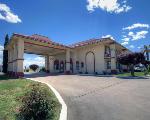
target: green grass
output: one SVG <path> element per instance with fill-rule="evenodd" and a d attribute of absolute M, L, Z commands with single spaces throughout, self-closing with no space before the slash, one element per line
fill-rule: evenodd
<path fill-rule="evenodd" d="M 26 92 L 32 90 L 28 87 L 36 82 L 33 81 L 24 79 L 10 79 L 6 76 L 2 75 L 4 76 L 0 76 L 0 120 L 15 120 L 16 118 L 16 113 L 18 112 L 18 108 L 21 106 L 21 102 L 19 98 L 25 94 Z M 49 89 L 45 84 L 41 84 L 42 87 L 43 85 L 45 89 L 49 90 L 50 93 L 52 98 L 53 99 L 58 103 L 55 110 L 54 109 L 55 119 L 53 120 L 57 120 L 59 119 L 59 115 L 61 108 L 61 106 L 58 101 L 54 94 Z"/>
<path fill-rule="evenodd" d="M 131 76 L 131 75 L 130 71 L 129 73 L 123 73 L 117 75 L 120 77 L 122 77 Z M 145 72 L 135 72 L 135 76 L 139 76 L 140 77 L 145 76 L 144 73 Z"/>

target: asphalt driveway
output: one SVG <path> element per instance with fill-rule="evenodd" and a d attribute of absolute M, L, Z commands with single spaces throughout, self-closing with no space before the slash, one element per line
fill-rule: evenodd
<path fill-rule="evenodd" d="M 150 79 L 121 79 L 114 77 L 101 77 L 91 76 L 69 75 L 53 75 L 55 76 L 43 75 L 39 76 L 39 75 L 31 75 L 27 77 L 30 77 L 38 81 L 43 81 L 52 85 L 60 94 L 63 98 L 67 105 L 68 109 L 68 120 L 150 120 Z"/>

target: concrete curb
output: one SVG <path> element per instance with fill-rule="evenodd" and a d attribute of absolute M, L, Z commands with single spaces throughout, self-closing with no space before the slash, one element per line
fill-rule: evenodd
<path fill-rule="evenodd" d="M 63 99 L 56 89 L 49 84 L 44 82 L 34 80 L 30 78 L 26 78 L 26 79 L 33 80 L 34 81 L 43 83 L 50 87 L 50 88 L 53 92 L 62 106 L 61 112 L 60 115 L 59 120 L 67 120 L 67 106 L 64 101 Z"/>

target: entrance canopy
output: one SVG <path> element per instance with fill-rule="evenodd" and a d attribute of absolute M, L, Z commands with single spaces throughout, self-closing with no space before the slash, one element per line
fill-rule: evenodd
<path fill-rule="evenodd" d="M 23 62 L 24 58 L 23 57 L 24 53 L 32 54 L 36 54 L 46 56 L 55 56 L 57 54 L 65 53 L 70 47 L 54 42 L 47 37 L 35 34 L 30 36 L 26 35 L 16 34 L 17 33 L 13 34 L 10 40 L 8 45 L 6 46 L 6 50 L 8 50 L 8 68 L 9 74 L 12 74 L 16 76 L 23 76 Z M 49 62 L 47 59 L 47 68 L 48 66 Z"/>
<path fill-rule="evenodd" d="M 12 35 L 10 43 L 13 47 L 13 44 L 18 40 L 23 40 L 24 42 L 24 51 L 25 53 L 29 53 L 43 55 L 52 55 L 60 53 L 65 52 L 66 48 L 68 48 L 68 46 L 63 45 L 52 41 L 47 37 L 35 34 L 30 36 L 18 34 L 13 34 L 13 37 Z"/>

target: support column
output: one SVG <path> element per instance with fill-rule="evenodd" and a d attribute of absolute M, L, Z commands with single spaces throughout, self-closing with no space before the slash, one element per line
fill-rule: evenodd
<path fill-rule="evenodd" d="M 9 74 L 10 68 L 10 50 L 8 50 L 8 67 L 7 70 Z"/>
<path fill-rule="evenodd" d="M 114 75 L 115 74 L 117 73 L 116 64 L 116 46 L 117 45 L 114 44 L 110 45 L 111 53 L 111 71 Z"/>
<path fill-rule="evenodd" d="M 18 77 L 23 77 L 24 75 L 23 63 L 24 59 L 23 60 L 24 50 L 24 41 L 20 39 L 17 39 L 16 41 L 16 45 L 13 46 L 15 46 L 14 49 L 14 59 L 15 57 L 13 64 L 14 69 L 13 67 L 13 69 L 15 72 L 15 76 Z"/>
<path fill-rule="evenodd" d="M 8 64 L 8 72 L 9 76 L 13 76 L 13 55 L 14 57 L 13 52 L 13 48 L 10 48 L 8 54 L 9 54 L 8 57 L 9 55 Z"/>
<path fill-rule="evenodd" d="M 8 52 L 8 75 L 11 75 L 12 73 L 11 64 L 12 66 L 11 53 L 11 49 L 9 49 Z"/>
<path fill-rule="evenodd" d="M 47 73 L 49 73 L 50 72 L 49 67 L 49 56 L 47 56 L 49 55 L 45 56 L 45 68 Z"/>
<path fill-rule="evenodd" d="M 67 49 L 66 54 L 66 74 L 70 74 L 70 49 Z"/>
<path fill-rule="evenodd" d="M 55 57 L 51 56 L 49 58 L 49 67 L 50 73 L 54 73 L 54 58 Z"/>
<path fill-rule="evenodd" d="M 73 56 L 73 63 L 74 69 L 73 67 L 74 71 L 73 69 L 74 73 L 77 73 L 76 67 L 77 55 L 76 51 L 74 51 Z"/>
<path fill-rule="evenodd" d="M 12 67 L 13 71 L 13 76 L 16 76 L 16 74 L 17 70 L 16 72 L 17 66 L 16 67 L 17 63 L 16 65 L 17 60 L 16 62 L 17 56 L 17 48 L 16 44 L 17 46 L 16 42 L 13 46 L 13 51 L 12 52 L 13 54 L 12 59 L 12 63 L 13 69 Z"/>

